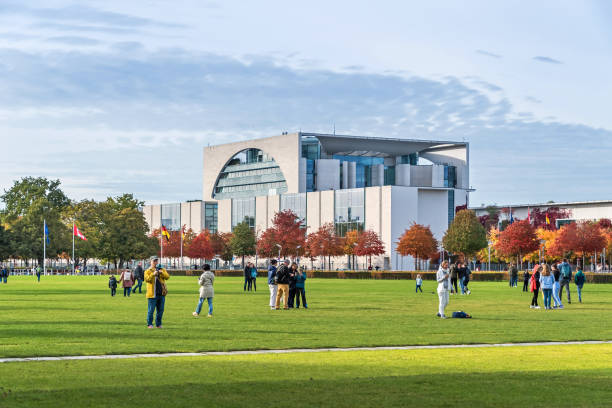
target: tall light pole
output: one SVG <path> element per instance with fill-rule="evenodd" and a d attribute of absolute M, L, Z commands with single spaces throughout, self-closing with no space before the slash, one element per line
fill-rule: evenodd
<path fill-rule="evenodd" d="M 282 246 L 279 244 L 275 244 L 278 248 L 278 260 L 280 263 L 281 259 L 281 254 Z"/>
<path fill-rule="evenodd" d="M 488 270 L 491 271 L 491 248 L 492 242 L 490 241 L 488 241 Z"/>

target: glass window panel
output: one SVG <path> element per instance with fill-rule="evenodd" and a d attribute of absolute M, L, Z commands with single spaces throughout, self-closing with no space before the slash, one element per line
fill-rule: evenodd
<path fill-rule="evenodd" d="M 181 227 L 181 216 L 180 218 L 181 207 L 180 203 L 176 204 L 163 204 L 161 207 L 161 223 L 169 230 L 179 230 Z"/>

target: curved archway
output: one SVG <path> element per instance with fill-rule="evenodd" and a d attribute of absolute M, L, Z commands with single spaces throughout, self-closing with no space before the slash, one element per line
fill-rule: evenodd
<path fill-rule="evenodd" d="M 285 178 L 279 166 L 272 157 L 260 149 L 254 148 L 249 148 L 240 151 L 233 155 L 226 163 L 217 177 L 213 191 L 213 198 L 219 200 L 233 198 L 244 198 L 274 194 L 279 194 L 287 192 L 287 186 Z"/>

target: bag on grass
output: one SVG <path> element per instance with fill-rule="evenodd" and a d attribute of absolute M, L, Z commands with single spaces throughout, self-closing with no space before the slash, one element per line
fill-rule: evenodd
<path fill-rule="evenodd" d="M 453 318 L 472 318 L 472 316 L 463 311 L 455 311 L 457 312 L 453 312 L 452 317 Z"/>

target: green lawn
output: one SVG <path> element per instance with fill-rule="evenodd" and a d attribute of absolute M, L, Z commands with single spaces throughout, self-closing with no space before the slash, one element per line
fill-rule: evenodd
<path fill-rule="evenodd" d="M 1 365 L 0 407 L 197 407 L 445 407 L 609 407 L 612 400 L 612 345 L 599 345 L 388 351 L 313 353 L 273 355 L 242 355 L 147 359 L 6 363 Z"/>
<path fill-rule="evenodd" d="M 437 301 L 433 282 L 425 281 L 425 293 L 414 294 L 414 281 L 352 280 L 312 279 L 307 281 L 308 310 L 271 311 L 268 306 L 268 288 L 260 278 L 260 292 L 244 294 L 240 278 L 218 278 L 215 283 L 215 317 L 194 319 L 191 315 L 197 301 L 198 286 L 196 277 L 173 277 L 168 283 L 169 290 L 163 329 L 148 330 L 145 325 L 146 305 L 144 294 L 125 298 L 121 294 L 111 299 L 106 277 L 78 277 L 57 276 L 44 278 L 38 284 L 33 277 L 11 277 L 8 284 L 0 284 L 0 357 L 224 350 L 425 344 L 481 343 L 580 340 L 611 340 L 612 333 L 612 285 L 586 285 L 584 291 L 585 303 L 567 305 L 564 311 L 529 310 L 530 295 L 503 282 L 471 282 L 471 296 L 452 296 L 448 311 L 463 310 L 474 315 L 474 319 L 436 319 Z"/>

